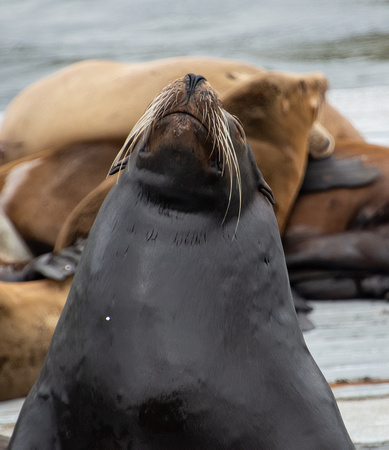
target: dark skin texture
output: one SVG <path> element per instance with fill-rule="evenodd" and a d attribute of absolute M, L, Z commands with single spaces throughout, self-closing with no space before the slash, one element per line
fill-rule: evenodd
<path fill-rule="evenodd" d="M 54 335 L 41 375 L 27 398 L 11 441 L 11 449 L 206 449 L 353 449 L 330 389 L 307 349 L 295 315 L 277 224 L 270 202 L 272 194 L 258 169 L 240 126 L 232 116 L 228 116 L 230 134 L 240 166 L 242 199 L 240 214 L 238 191 L 233 183 L 230 202 L 230 180 L 228 170 L 222 174 L 206 129 L 192 113 L 199 104 L 199 93 L 212 90 L 205 81 L 197 82 L 194 89 L 191 76 L 179 85 L 188 101 L 157 122 L 154 131 L 140 139 L 131 155 L 128 165 L 106 199 L 93 226 L 67 301 Z"/>

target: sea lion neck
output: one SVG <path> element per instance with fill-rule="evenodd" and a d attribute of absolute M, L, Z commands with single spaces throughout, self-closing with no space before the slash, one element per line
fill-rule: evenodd
<path fill-rule="evenodd" d="M 221 224 L 228 208 L 231 214 L 237 214 L 239 201 L 235 186 L 233 188 L 230 201 L 230 185 L 216 170 L 212 171 L 204 170 L 203 164 L 195 156 L 192 152 L 177 148 L 167 147 L 154 154 L 149 158 L 143 158 L 143 154 L 135 152 L 131 155 L 128 169 L 120 177 L 127 178 L 131 188 L 135 190 L 137 196 L 147 200 L 148 205 L 160 210 L 169 204 L 169 210 L 174 210 L 178 213 L 206 213 L 213 210 Z"/>

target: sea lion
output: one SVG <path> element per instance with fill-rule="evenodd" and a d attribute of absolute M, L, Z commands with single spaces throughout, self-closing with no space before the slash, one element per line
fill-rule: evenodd
<path fill-rule="evenodd" d="M 308 153 L 307 140 L 324 132 L 314 121 L 327 87 L 327 81 L 322 74 L 289 74 L 261 71 L 245 83 L 234 86 L 225 92 L 223 99 L 226 108 L 241 119 L 256 159 L 269 182 L 276 198 L 276 215 L 281 232 L 302 181 Z M 121 145 L 123 141 L 98 141 L 80 142 L 44 151 L 7 164 L 0 168 L 0 203 L 3 207 L 5 217 L 11 221 L 18 234 L 28 245 L 33 254 L 51 251 L 65 219 L 78 202 L 103 180 L 114 154 Z M 318 152 L 309 152 L 316 157 L 321 157 L 332 150 L 325 142 Z M 12 262 L 12 255 L 4 255 L 3 260 Z"/>
<path fill-rule="evenodd" d="M 0 282 L 0 401 L 26 396 L 39 375 L 52 336 L 71 284 L 72 279 L 68 278 L 61 282 L 48 279 L 15 283 Z"/>
<path fill-rule="evenodd" d="M 289 74 L 268 71 L 253 76 L 247 81 L 229 89 L 221 97 L 226 110 L 239 118 L 242 123 L 256 161 L 273 192 L 276 200 L 275 210 L 280 232 L 282 233 L 289 214 L 297 196 L 304 177 L 308 156 L 308 145 L 309 139 L 323 131 L 317 126 L 313 129 L 316 117 L 323 103 L 328 84 L 325 76 L 319 73 L 303 74 Z M 320 152 L 320 157 L 324 155 L 329 152 Z M 314 141 L 312 147 L 318 148 Z"/>
<path fill-rule="evenodd" d="M 329 386 L 306 348 L 294 311 L 278 229 L 271 206 L 272 194 L 259 171 L 239 122 L 221 108 L 216 94 L 203 77 L 189 74 L 170 85 L 157 97 L 130 136 L 118 159 L 130 153 L 129 163 L 106 199 L 93 226 L 68 298 L 55 332 L 40 376 L 24 403 L 10 443 L 10 449 L 31 448 L 153 448 L 168 449 L 319 448 L 344 449 L 353 448 Z"/>
<path fill-rule="evenodd" d="M 210 81 L 218 85 L 217 89 L 223 91 L 261 70 L 257 67 L 242 62 L 225 59 L 201 57 L 185 57 L 183 58 L 170 58 L 141 63 L 129 64 L 112 61 L 88 60 L 72 64 L 28 86 L 7 107 L 0 132 L 5 161 L 38 151 L 44 148 L 61 147 L 80 141 L 102 139 L 125 139 L 131 129 L 142 115 L 147 106 L 155 96 L 166 84 L 188 72 L 188 68 L 194 71 L 205 70 Z"/>
<path fill-rule="evenodd" d="M 364 142 L 365 140 L 361 133 L 356 129 L 352 123 L 337 110 L 328 102 L 325 102 L 319 112 L 318 120 L 326 129 L 330 131 L 335 140 L 351 140 L 360 142 Z"/>
<path fill-rule="evenodd" d="M 67 259 L 78 240 L 86 238 L 102 203 L 115 181 L 115 177 L 110 177 L 89 194 L 99 178 L 104 180 L 115 153 L 115 142 L 76 143 L 69 148 L 53 149 L 42 152 L 36 157 L 32 155 L 18 162 L 14 162 L 0 168 L 5 184 L 19 174 L 12 196 L 8 196 L 7 208 L 11 213 L 16 227 L 27 241 L 34 242 L 34 250 L 46 250 L 55 245 L 54 253 L 35 258 L 21 270 L 15 270 L 14 266 L 0 267 L 0 278 L 7 281 L 10 294 L 17 292 L 18 304 L 31 303 L 30 281 L 22 285 L 11 282 L 47 277 L 58 281 L 44 280 L 33 284 L 34 302 L 49 304 L 52 293 L 52 285 L 57 282 L 61 286 L 63 277 L 73 275 L 74 258 Z M 258 135 L 251 130 L 249 139 L 252 143 L 256 158 L 263 169 L 263 173 L 271 178 L 277 198 L 276 216 L 279 221 L 293 202 L 295 190 L 285 191 L 286 183 L 280 172 L 280 180 L 270 175 L 281 167 L 288 167 L 294 156 L 298 159 L 290 168 L 290 177 L 300 184 L 307 154 L 306 143 L 302 141 L 308 135 L 313 138 L 309 148 L 310 153 L 314 152 L 318 155 L 326 152 L 331 143 L 327 132 L 315 124 L 308 132 L 314 118 L 310 103 L 316 98 L 321 98 L 321 91 L 313 86 L 323 77 L 306 75 L 302 76 L 264 72 L 255 78 L 256 88 L 254 94 L 258 100 L 256 112 L 262 107 L 264 117 L 258 121 Z M 248 91 L 232 89 L 226 99 L 235 112 L 244 112 L 244 101 L 239 102 L 240 96 L 250 95 Z M 47 333 L 45 342 L 41 342 L 35 351 L 43 356 L 36 364 L 41 364 L 51 336 Z M 287 113 L 279 112 L 296 89 L 302 96 L 294 95 L 295 100 Z M 307 329 L 302 315 L 310 310 L 303 303 L 296 305 L 300 323 Z M 30 341 L 28 327 L 25 332 L 19 331 L 17 338 L 21 349 L 25 347 L 24 340 Z M 15 374 L 13 386 L 21 382 L 20 393 L 31 387 Z M 29 370 L 28 357 L 24 362 L 20 358 L 17 364 Z M 303 97 L 299 82 L 307 83 L 307 93 Z M 243 122 L 252 123 L 251 114 L 243 113 Z M 266 128 L 267 132 L 263 144 L 260 139 L 260 130 Z M 71 213 L 71 208 L 82 195 L 86 195 Z M 65 302 L 68 291 L 61 288 L 60 292 Z M 288 151 L 283 155 L 283 146 L 295 153 Z M 0 338 L 8 339 L 0 330 Z M 30 173 L 26 169 L 26 163 L 30 164 Z M 305 109 L 308 113 L 308 118 L 302 113 Z M 13 359 L 12 354 L 7 353 L 7 358 Z M 299 132 L 293 133 L 294 124 Z M 270 134 L 275 136 L 274 146 Z M 285 136 L 283 141 L 279 141 L 279 136 Z M 271 152 L 271 159 L 265 156 Z M 3 391 L 8 392 L 5 383 Z M 14 340 L 15 334 L 8 338 Z M 5 194 L 1 191 L 0 198 Z"/>
<path fill-rule="evenodd" d="M 0 143 L 2 150 L 3 163 L 48 148 L 66 146 L 77 142 L 104 139 L 125 139 L 129 130 L 141 116 L 149 103 L 160 90 L 167 83 L 191 71 L 204 74 L 221 96 L 229 89 L 249 80 L 251 76 L 264 72 L 262 68 L 241 61 L 219 58 L 195 57 L 177 57 L 130 64 L 111 61 L 87 60 L 73 64 L 33 83 L 20 92 L 7 107 L 0 132 Z M 343 125 L 340 131 L 343 136 L 345 131 L 351 130 L 351 138 L 358 132 L 332 106 L 323 109 L 320 119 L 336 140 L 340 121 Z"/>
<path fill-rule="evenodd" d="M 0 352 L 0 358 L 8 361 L 7 365 L 0 369 L 0 401 L 16 397 L 25 396 L 31 388 L 43 363 L 55 325 L 70 289 L 82 242 L 86 240 L 99 210 L 105 198 L 116 182 L 116 176 L 111 176 L 106 179 L 80 202 L 68 216 L 63 224 L 56 240 L 53 253 L 43 255 L 34 259 L 20 270 L 6 266 L 0 267 L 0 274 L 2 281 L 7 279 L 8 283 L 0 282 L 0 309 L 7 308 L 7 326 L 0 327 L 0 341 L 8 343 Z M 331 145 L 331 139 L 323 129 L 314 127 L 311 134 L 313 138 L 309 148 L 318 154 L 327 145 Z M 312 326 L 305 316 L 312 309 L 294 297 L 294 302 L 300 325 L 304 331 Z M 32 330 L 41 328 L 47 330 L 38 340 L 32 337 Z M 50 310 L 51 326 L 48 330 L 45 309 Z M 86 163 L 77 167 L 84 171 L 91 166 Z M 28 310 L 32 304 L 34 313 L 25 315 L 23 311 Z M 57 220 L 53 215 L 45 220 Z M 32 365 L 30 354 L 35 354 Z M 18 368 L 11 373 L 10 368 Z M 67 283 L 62 282 L 67 278 Z M 33 320 L 34 326 L 30 326 Z M 82 171 L 79 176 L 83 176 Z"/>
<path fill-rule="evenodd" d="M 300 194 L 295 204 L 284 233 L 283 242 L 292 283 L 301 295 L 307 298 L 333 299 L 342 298 L 387 298 L 389 291 L 389 204 L 388 198 L 389 186 L 389 148 L 353 140 L 337 140 L 335 147 L 335 156 L 345 162 L 348 158 L 360 158 L 365 166 L 372 169 L 378 168 L 381 174 L 374 182 L 361 187 L 349 188 L 335 188 L 325 191 Z M 354 175 L 356 169 L 351 166 Z M 344 179 L 349 175 L 345 172 Z"/>
<path fill-rule="evenodd" d="M 30 254 L 21 260 L 28 260 L 34 255 L 38 255 L 52 250 L 60 230 L 64 222 L 76 205 L 106 177 L 110 164 L 122 145 L 122 141 L 100 141 L 79 143 L 56 149 L 49 149 L 7 164 L 0 167 L 0 208 L 2 212 L 1 223 L 9 220 L 15 231 L 0 232 L 1 254 L 2 262 L 17 262 L 22 259 L 12 246 L 7 253 L 5 244 L 10 241 L 10 235 L 17 235 L 14 241 L 20 238 L 28 248 Z"/>

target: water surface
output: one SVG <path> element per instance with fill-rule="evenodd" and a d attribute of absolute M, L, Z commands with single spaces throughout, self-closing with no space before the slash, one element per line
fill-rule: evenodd
<path fill-rule="evenodd" d="M 350 88 L 372 86 L 389 86 L 389 0 L 329 0 L 325 2 L 316 0 L 199 0 L 195 1 L 179 0 L 0 0 L 0 111 L 4 109 L 13 97 L 28 84 L 71 63 L 88 58 L 98 58 L 125 61 L 139 61 L 181 55 L 205 55 L 241 59 L 269 69 L 299 71 L 322 70 L 329 78 L 332 88 Z"/>

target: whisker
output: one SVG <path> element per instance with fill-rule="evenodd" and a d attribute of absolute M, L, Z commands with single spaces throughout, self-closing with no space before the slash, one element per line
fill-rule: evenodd
<path fill-rule="evenodd" d="M 235 237 L 240 218 L 242 205 L 241 177 L 238 159 L 231 139 L 228 118 L 216 94 L 204 91 L 200 94 L 198 102 L 196 105 L 201 122 L 208 130 L 207 139 L 212 139 L 212 147 L 210 159 L 217 150 L 217 160 L 222 166 L 222 171 L 221 176 L 229 175 L 229 190 L 227 206 L 222 223 L 226 220 L 231 205 L 234 186 L 234 179 L 238 190 L 239 204 L 237 222 L 234 235 Z M 114 174 L 117 170 L 119 176 L 121 170 L 128 160 L 128 158 L 141 138 L 152 130 L 159 120 L 180 104 L 181 100 L 186 98 L 182 93 L 182 80 L 176 80 L 161 91 L 149 105 L 143 115 L 131 130 L 122 147 L 119 151 L 112 164 L 110 169 Z"/>

